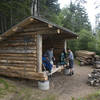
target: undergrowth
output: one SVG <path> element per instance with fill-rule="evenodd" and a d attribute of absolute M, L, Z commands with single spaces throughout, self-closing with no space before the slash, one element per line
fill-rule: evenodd
<path fill-rule="evenodd" d="M 4 97 L 7 93 L 13 92 L 15 90 L 15 86 L 9 83 L 5 80 L 1 78 L 0 79 L 0 98 Z"/>
<path fill-rule="evenodd" d="M 76 99 L 73 97 L 72 96 L 72 100 L 100 100 L 100 91 L 97 92 L 93 94 L 91 94 L 83 98 Z"/>

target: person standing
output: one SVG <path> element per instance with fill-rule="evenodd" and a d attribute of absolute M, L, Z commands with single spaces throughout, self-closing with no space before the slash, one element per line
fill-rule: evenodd
<path fill-rule="evenodd" d="M 64 65 L 63 66 L 67 64 L 66 59 L 66 53 L 65 49 L 61 52 L 60 59 L 60 65 Z"/>
<path fill-rule="evenodd" d="M 53 66 L 54 62 L 53 64 L 54 57 L 53 52 L 53 48 L 49 48 L 51 49 L 48 49 L 44 55 L 44 57 L 45 55 Z"/>
<path fill-rule="evenodd" d="M 71 75 L 75 74 L 74 73 L 74 57 L 73 52 L 69 49 L 67 49 L 68 53 L 69 66 L 70 74 Z"/>

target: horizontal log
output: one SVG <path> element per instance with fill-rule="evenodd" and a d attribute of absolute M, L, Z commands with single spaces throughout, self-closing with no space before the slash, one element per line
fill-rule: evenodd
<path fill-rule="evenodd" d="M 48 27 L 44 29 L 41 28 L 41 30 L 34 31 L 35 30 L 35 28 L 33 29 L 32 28 L 29 28 L 29 29 L 24 29 L 26 33 L 28 33 L 28 35 L 32 35 L 38 33 L 38 34 L 47 34 L 48 33 L 48 34 L 58 34 L 57 31 L 55 28 L 48 28 Z M 27 35 L 27 34 L 26 35 Z"/>
<path fill-rule="evenodd" d="M 7 38 L 10 39 L 14 40 L 19 39 L 17 40 L 22 39 L 24 40 L 24 38 L 28 38 L 33 39 L 31 38 L 36 39 L 36 35 L 32 34 L 32 32 L 30 32 L 26 33 L 25 31 L 25 33 L 21 32 L 23 33 L 18 33 L 13 35 L 13 36 Z M 35 34 L 36 34 L 36 33 L 35 32 Z"/>
<path fill-rule="evenodd" d="M 20 54 L 23 53 L 23 54 L 30 53 L 36 53 L 36 50 L 0 50 L 0 53 L 13 53 L 11 54 L 16 53 Z"/>
<path fill-rule="evenodd" d="M 34 80 L 38 80 L 43 81 L 48 80 L 48 76 L 43 77 L 39 77 L 38 75 L 38 77 L 34 76 L 30 77 L 31 76 L 25 76 L 26 79 Z"/>
<path fill-rule="evenodd" d="M 26 75 L 19 72 L 15 73 L 14 71 L 14 73 L 10 71 L 11 72 L 7 71 L 6 72 L 4 71 L 0 71 L 0 75 L 7 76 L 8 77 L 12 77 L 23 78 L 33 80 L 42 80 L 43 81 L 48 79 L 47 76 L 40 77 L 42 76 L 39 76 L 41 75 L 37 76 L 38 74 L 38 72 L 36 76 L 35 74 L 33 75 Z M 35 72 L 34 71 L 34 73 L 35 73 Z"/>
<path fill-rule="evenodd" d="M 47 74 L 35 72 L 30 72 L 18 71 L 15 69 L 16 70 L 11 70 L 5 69 L 7 70 L 4 69 L 2 70 L 0 70 L 0 72 L 3 72 L 3 70 L 6 74 L 7 72 L 10 73 L 17 73 L 21 75 L 25 74 L 25 75 L 29 76 L 27 75 L 32 76 L 35 77 L 33 76 L 38 77 L 43 77 Z"/>
<path fill-rule="evenodd" d="M 39 28 L 43 27 L 47 27 L 49 26 L 45 23 L 36 23 L 38 24 L 33 23 L 29 25 L 24 27 L 24 29 L 33 28 Z"/>
<path fill-rule="evenodd" d="M 19 72 L 15 73 L 10 71 L 0 70 L 0 75 L 6 76 L 9 77 L 15 77 L 24 78 L 24 75 L 23 74 Z"/>
<path fill-rule="evenodd" d="M 0 54 L 0 56 L 3 56 L 7 57 L 5 56 L 9 57 L 7 56 L 12 57 L 27 57 L 25 56 L 30 57 L 36 57 L 37 56 L 36 53 L 28 54 L 20 54 L 12 53 L 14 54 L 8 53 L 4 53 L 6 54 Z"/>
<path fill-rule="evenodd" d="M 32 42 L 27 43 L 29 44 L 25 43 L 15 43 L 11 42 L 13 43 L 0 43 L 0 46 L 24 46 L 28 45 L 26 46 L 32 45 L 36 45 L 36 43 Z"/>
<path fill-rule="evenodd" d="M 31 37 L 32 35 L 32 37 L 36 37 L 37 34 L 33 32 L 28 32 L 20 31 L 18 32 L 11 36 L 11 37 L 20 36 L 20 34 L 24 34 L 24 33 Z M 24 28 L 23 30 L 28 30 Z M 29 27 L 29 29 L 30 29 L 30 28 Z"/>
<path fill-rule="evenodd" d="M 19 41 L 22 42 L 26 41 L 26 40 L 30 42 L 30 41 L 35 42 L 36 42 L 36 38 L 34 37 L 29 38 L 27 37 L 24 38 L 24 34 L 23 37 L 16 37 L 15 39 L 15 37 L 8 39 L 4 41 L 1 42 L 8 42 L 6 41 L 10 42 L 14 42 L 15 40 L 15 42 Z"/>
<path fill-rule="evenodd" d="M 28 48 L 35 47 L 36 49 L 36 44 L 28 45 L 29 46 L 23 45 L 14 45 L 10 44 L 12 45 L 0 45 L 0 48 L 7 48 L 12 47 L 13 49 L 13 47 L 17 48 L 18 47 L 19 48 L 23 48 L 27 47 Z"/>
<path fill-rule="evenodd" d="M 33 56 L 35 57 L 27 57 L 27 55 L 23 57 L 18 57 L 10 56 L 12 57 L 6 56 L 0 56 L 0 60 L 15 60 L 18 61 L 16 60 L 25 61 L 34 61 L 35 60 L 36 62 L 37 58 L 38 57 Z"/>
<path fill-rule="evenodd" d="M 17 47 L 15 48 L 19 47 L 23 48 L 27 47 L 25 48 L 32 47 L 36 47 L 36 44 L 31 44 L 31 43 L 27 45 L 25 44 L 3 44 L 5 45 L 0 44 L 0 48 L 9 47 Z"/>
<path fill-rule="evenodd" d="M 20 64 L 16 63 L 18 64 L 14 63 L 0 63 L 0 66 L 6 66 L 11 67 L 11 66 L 15 67 L 19 67 L 23 68 L 23 65 L 25 67 L 32 68 L 37 67 L 37 64 L 33 63 L 35 64 L 22 64 L 18 63 Z"/>
<path fill-rule="evenodd" d="M 37 49 L 36 46 L 35 46 L 27 47 L 29 46 L 18 47 L 14 46 L 16 47 L 8 47 L 10 46 L 6 47 L 2 46 L 4 47 L 0 48 L 0 50 L 36 50 Z"/>
<path fill-rule="evenodd" d="M 7 39 L 3 41 L 0 42 L 1 44 L 4 43 L 13 43 L 20 42 L 18 43 L 23 42 L 23 43 L 26 42 L 24 43 L 29 42 L 36 42 L 36 38 L 32 37 L 31 38 L 25 37 L 26 38 L 16 37 L 18 38 L 13 38 Z M 24 36 L 23 35 L 23 37 L 24 37 Z"/>
<path fill-rule="evenodd" d="M 20 61 L 16 60 L 0 60 L 0 63 L 8 63 L 17 64 L 21 63 L 19 64 L 35 64 L 33 63 L 37 61 L 36 60 L 30 61 L 22 61 L 18 60 Z"/>
<path fill-rule="evenodd" d="M 18 32 L 28 32 L 28 34 L 31 34 L 29 33 L 34 34 L 34 32 L 36 32 L 44 30 L 45 32 L 45 30 L 49 30 L 51 28 L 47 27 L 34 27 L 36 28 L 32 27 L 28 27 L 30 28 L 24 29 L 21 31 Z"/>
<path fill-rule="evenodd" d="M 83 57 L 81 56 L 90 57 L 94 57 L 95 56 L 95 52 L 91 52 L 82 50 L 78 51 L 76 51 L 76 56 L 80 56 Z"/>
<path fill-rule="evenodd" d="M 22 67 L 17 67 L 13 66 L 15 67 L 9 66 L 11 67 L 7 66 L 0 66 L 0 70 L 15 71 L 16 73 L 17 71 L 22 72 L 35 72 L 36 70 L 36 66 L 32 67 L 34 68 Z"/>
<path fill-rule="evenodd" d="M 16 66 L 21 67 L 26 66 L 32 68 L 30 67 L 37 66 L 37 62 L 35 61 L 33 61 L 33 63 L 24 62 L 26 63 L 21 62 L 23 63 L 19 62 L 11 62 L 7 63 L 7 62 L 0 61 L 0 65 L 11 66 Z"/>
<path fill-rule="evenodd" d="M 17 37 L 28 36 L 29 38 L 29 36 L 33 38 L 36 38 L 36 32 L 20 32 L 16 34 L 12 37 Z"/>
<path fill-rule="evenodd" d="M 1 42 L 4 43 L 25 43 L 34 42 L 32 43 L 36 42 L 36 39 L 32 38 L 28 39 L 24 40 L 26 39 L 18 39 L 12 40 L 14 39 L 9 39 L 5 41 Z"/>

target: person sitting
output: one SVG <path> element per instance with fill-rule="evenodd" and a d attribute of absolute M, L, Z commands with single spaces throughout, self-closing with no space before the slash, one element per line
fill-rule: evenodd
<path fill-rule="evenodd" d="M 53 62 L 55 59 L 53 53 L 53 48 L 49 48 L 45 53 L 45 54 L 43 55 L 47 57 L 49 61 L 52 65 L 52 67 L 54 63 Z"/>
<path fill-rule="evenodd" d="M 48 61 L 48 57 L 44 57 L 46 56 L 42 57 L 43 66 L 44 66 L 46 70 L 48 70 L 51 74 L 52 67 L 53 67 L 49 60 Z"/>
<path fill-rule="evenodd" d="M 65 50 L 63 50 L 60 55 L 60 57 L 58 65 L 64 65 L 62 66 L 67 65 L 66 58 L 66 54 Z"/>

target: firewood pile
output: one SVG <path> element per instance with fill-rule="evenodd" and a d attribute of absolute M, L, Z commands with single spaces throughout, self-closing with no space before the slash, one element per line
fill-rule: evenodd
<path fill-rule="evenodd" d="M 100 69 L 100 56 L 96 55 L 95 57 L 95 61 L 94 68 L 99 69 Z"/>
<path fill-rule="evenodd" d="M 95 59 L 96 61 L 100 61 L 100 56 L 99 55 L 95 55 Z"/>
<path fill-rule="evenodd" d="M 94 56 L 95 58 L 94 67 L 95 69 L 91 72 L 92 73 L 88 75 L 88 82 L 87 83 L 92 86 L 100 86 L 100 56 L 96 55 Z"/>
<path fill-rule="evenodd" d="M 75 55 L 76 53 L 76 58 L 80 63 L 80 65 L 93 65 L 95 62 L 95 57 L 96 53 L 95 52 L 91 52 L 83 50 L 78 50 L 80 51 L 76 51 Z"/>
<path fill-rule="evenodd" d="M 91 71 L 91 74 L 88 75 L 88 82 L 87 83 L 92 86 L 100 86 L 100 69 L 94 69 L 92 73 Z"/>

